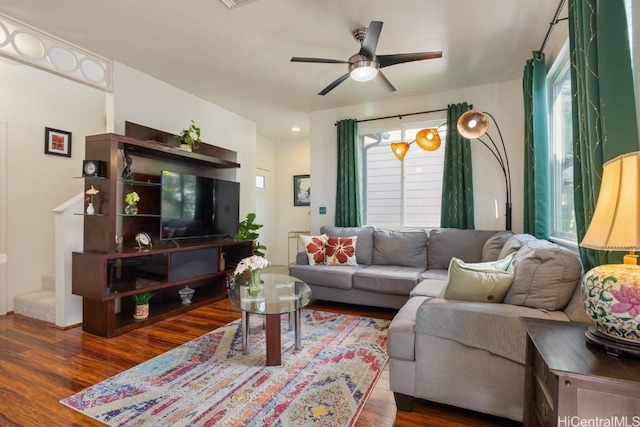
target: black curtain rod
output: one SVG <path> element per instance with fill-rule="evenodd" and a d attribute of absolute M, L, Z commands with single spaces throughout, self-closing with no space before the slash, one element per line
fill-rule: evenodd
<path fill-rule="evenodd" d="M 402 119 L 403 117 L 417 115 L 447 111 L 447 108 L 442 108 L 440 109 L 430 110 L 418 112 L 403 114 L 393 115 L 381 117 L 372 118 L 368 119 L 356 120 L 356 123 L 366 122 L 386 119 L 393 118 L 397 118 Z M 472 109 L 473 105 L 469 105 L 469 109 Z"/>
<path fill-rule="evenodd" d="M 560 0 L 558 7 L 552 20 L 549 25 L 549 28 L 545 36 L 541 46 L 538 52 L 537 59 L 541 59 L 542 57 L 541 55 L 543 52 L 549 37 L 557 23 L 565 20 L 569 18 L 565 18 L 559 19 L 558 17 L 564 5 L 565 0 Z"/>

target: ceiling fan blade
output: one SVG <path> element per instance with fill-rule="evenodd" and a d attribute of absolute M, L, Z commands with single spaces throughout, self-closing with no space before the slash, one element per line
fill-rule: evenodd
<path fill-rule="evenodd" d="M 381 68 L 393 65 L 409 62 L 431 59 L 436 59 L 442 57 L 442 51 L 435 51 L 433 52 L 407 53 L 405 54 L 381 55 L 377 57 L 379 65 Z"/>
<path fill-rule="evenodd" d="M 332 90 L 337 86 L 348 78 L 350 74 L 348 73 L 337 79 L 325 88 L 320 92 L 317 94 L 323 96 L 330 92 Z"/>
<path fill-rule="evenodd" d="M 377 46 L 383 23 L 384 22 L 378 21 L 371 21 L 371 22 L 367 30 L 367 33 L 362 43 L 361 49 L 359 54 L 368 58 L 369 59 L 373 59 Z"/>
<path fill-rule="evenodd" d="M 330 59 L 318 58 L 295 57 L 294 57 L 292 57 L 290 62 L 298 62 L 319 63 L 348 63 L 348 61 Z"/>
<path fill-rule="evenodd" d="M 382 88 L 388 92 L 392 92 L 396 91 L 396 89 L 389 81 L 384 75 L 381 71 L 379 71 L 375 78 L 372 80 L 379 84 Z"/>

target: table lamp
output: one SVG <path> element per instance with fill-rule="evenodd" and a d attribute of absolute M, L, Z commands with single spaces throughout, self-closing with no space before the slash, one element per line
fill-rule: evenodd
<path fill-rule="evenodd" d="M 601 346 L 610 354 L 616 355 L 625 354 L 640 356 L 640 268 L 635 251 L 640 250 L 640 151 L 619 156 L 604 164 L 600 190 L 594 214 L 580 246 L 598 250 L 617 251 L 630 251 L 624 258 L 624 264 L 613 264 L 596 266 L 585 274 L 582 281 L 582 293 L 585 309 L 594 324 L 584 333 L 588 342 Z"/>

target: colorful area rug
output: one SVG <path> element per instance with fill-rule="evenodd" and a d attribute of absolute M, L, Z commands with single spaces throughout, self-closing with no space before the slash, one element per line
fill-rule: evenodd
<path fill-rule="evenodd" d="M 264 334 L 261 316 L 251 316 L 249 340 L 250 355 L 242 355 L 240 321 L 233 322 L 60 401 L 65 405 L 110 426 L 318 426 L 353 426 L 387 361 L 386 340 L 389 321 L 308 310 L 302 310 L 302 350 L 295 350 L 294 331 L 288 331 L 286 315 L 282 319 L 282 366 L 266 367 Z"/>

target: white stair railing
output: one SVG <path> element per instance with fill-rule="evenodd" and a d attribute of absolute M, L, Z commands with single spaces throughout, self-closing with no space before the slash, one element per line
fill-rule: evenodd
<path fill-rule="evenodd" d="M 54 209 L 55 247 L 55 297 L 56 301 L 55 314 L 55 325 L 61 327 L 66 327 L 82 323 L 82 298 L 72 294 L 72 251 L 83 251 L 83 239 L 84 215 L 73 215 L 84 211 L 84 193 L 80 193 Z"/>

